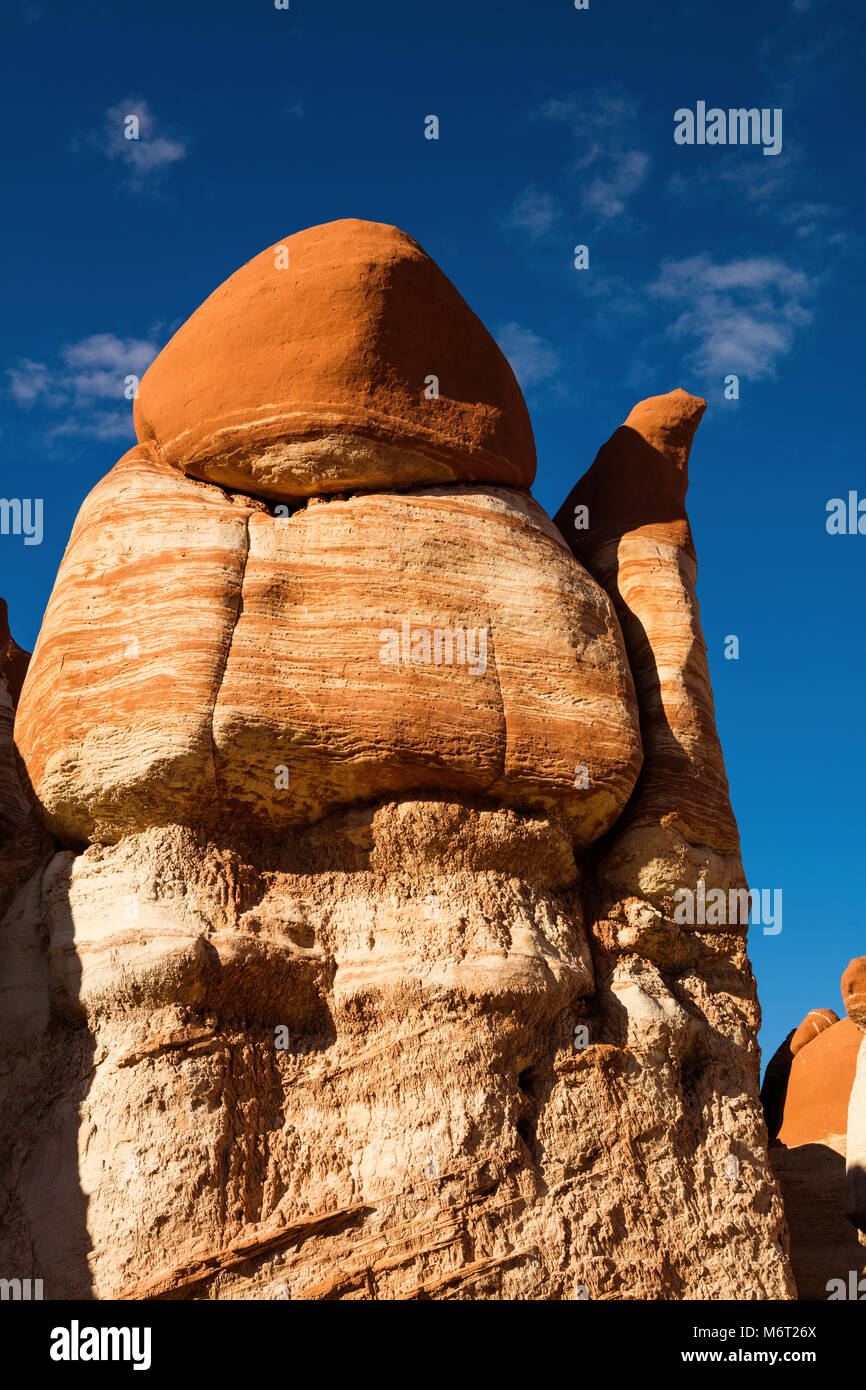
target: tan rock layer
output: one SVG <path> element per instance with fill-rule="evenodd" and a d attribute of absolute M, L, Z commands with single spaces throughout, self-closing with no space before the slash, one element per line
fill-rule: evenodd
<path fill-rule="evenodd" d="M 812 1010 L 769 1063 L 762 1093 L 772 1138 L 778 1134 L 778 1145 L 770 1151 L 780 1180 L 792 1235 L 795 1272 L 801 1297 L 827 1297 L 828 1280 L 841 1279 L 846 1286 L 851 1269 L 859 1275 L 864 1267 L 863 1237 L 857 1243 L 841 1217 L 866 1237 L 866 1039 L 862 1038 L 866 1019 L 866 957 L 852 959 L 842 976 L 840 988 L 849 1016 L 840 1021 L 832 1010 Z M 787 1074 L 780 1084 L 787 1053 Z"/>
<path fill-rule="evenodd" d="M 715 721 L 711 687 L 695 589 L 696 559 L 685 507 L 690 443 L 705 408 L 704 402 L 680 390 L 639 403 L 601 451 L 555 517 L 577 556 L 614 598 L 638 694 L 645 759 L 641 777 L 626 813 L 627 826 L 662 826 L 680 833 L 689 844 L 704 846 L 722 856 L 739 856 L 739 843 Z M 588 528 L 575 530 L 575 508 L 588 508 Z"/>
<path fill-rule="evenodd" d="M 390 804 L 340 813 L 278 846 L 220 845 L 188 830 L 150 830 L 114 846 L 58 855 L 33 888 L 50 942 L 43 978 L 21 979 L 20 1031 L 9 1060 L 19 1087 L 30 1058 L 55 1068 L 42 1110 L 21 1126 L 19 1168 L 4 1237 L 19 1266 L 26 1257 L 54 1297 L 372 1299 L 774 1298 L 788 1296 L 780 1206 L 761 1156 L 760 1126 L 742 1091 L 754 1025 L 752 1005 L 732 992 L 745 962 L 741 938 L 690 943 L 690 955 L 668 979 L 650 965 L 610 984 L 595 971 L 567 837 L 555 821 L 440 801 Z M 425 848 L 416 859 L 405 852 L 405 837 Z M 574 1045 L 578 1023 L 588 1031 L 588 1046 Z M 54 1031 L 65 1043 L 52 1052 L 44 1040 Z"/>
<path fill-rule="evenodd" d="M 639 405 L 584 481 L 593 531 L 584 549 L 609 597 L 523 490 L 534 466 L 528 420 L 512 374 L 480 325 L 419 247 L 394 229 L 345 222 L 290 238 L 286 271 L 270 250 L 221 287 L 170 343 L 144 379 L 135 410 L 142 440 L 83 505 L 22 693 L 17 739 L 50 826 L 90 847 L 19 861 L 0 930 L 4 1066 L 0 1075 L 2 1268 L 46 1279 L 48 1297 L 397 1299 L 774 1298 L 792 1294 L 781 1205 L 769 1168 L 757 1091 L 757 1001 L 741 928 L 680 927 L 669 913 L 678 886 L 742 882 L 694 595 L 694 557 L 683 505 L 688 447 L 703 404 L 680 392 Z M 194 477 L 276 498 L 365 489 L 282 517 Z M 473 656 L 435 662 L 422 634 L 475 631 Z M 631 667 L 635 672 L 649 760 L 636 787 L 642 753 Z M 441 376 L 439 400 L 423 394 L 428 373 Z"/>
<path fill-rule="evenodd" d="M 606 595 L 572 557 L 543 511 L 524 494 L 489 488 L 432 489 L 313 503 L 290 517 L 272 516 L 263 505 L 184 478 L 140 449 L 131 451 L 89 496 L 76 523 L 43 624 L 17 718 L 18 746 L 52 832 L 70 842 L 109 839 L 150 824 L 232 822 L 240 814 L 267 829 L 309 822 L 332 806 L 420 789 L 445 789 L 522 806 L 562 804 L 577 844 L 589 843 L 611 827 L 632 790 L 642 758 L 634 693 L 615 613 Z M 443 635 L 437 664 L 436 631 Z"/>
<path fill-rule="evenodd" d="M 84 501 L 62 561 L 22 693 L 16 727 L 16 743 L 52 833 L 73 842 L 174 816 L 179 819 L 213 795 L 212 711 L 238 611 L 250 501 L 235 502 L 218 490 L 187 481 L 137 448 L 130 451 Z"/>

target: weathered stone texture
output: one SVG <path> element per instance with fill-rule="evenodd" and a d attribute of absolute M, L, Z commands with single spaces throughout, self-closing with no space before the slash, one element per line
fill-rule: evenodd
<path fill-rule="evenodd" d="M 287 238 L 287 270 L 271 248 L 237 273 L 178 332 L 144 377 L 135 410 L 140 442 L 86 498 L 65 554 L 22 694 L 14 739 L 46 829 L 28 822 L 0 879 L 2 1269 L 11 1277 L 43 1277 L 47 1297 L 375 1299 L 764 1299 L 793 1295 L 783 1218 L 758 1097 L 757 1003 L 742 925 L 681 925 L 672 914 L 678 888 L 745 886 L 696 606 L 694 554 L 684 507 L 688 450 L 704 404 L 681 391 L 640 404 L 596 461 L 555 526 L 527 493 L 535 468 L 530 425 L 510 368 L 476 318 L 417 244 L 392 228 L 346 221 Z M 436 660 L 435 633 L 464 634 L 463 658 Z M 589 531 L 568 526 L 575 498 L 589 501 Z M 425 394 L 427 375 L 439 375 L 441 396 Z"/>

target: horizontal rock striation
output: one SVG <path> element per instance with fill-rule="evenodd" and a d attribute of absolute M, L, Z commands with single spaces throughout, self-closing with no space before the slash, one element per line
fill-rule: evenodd
<path fill-rule="evenodd" d="M 711 686 L 695 588 L 697 560 L 685 507 L 691 442 L 706 403 L 680 389 L 639 403 L 603 448 L 556 515 L 556 522 L 577 556 L 614 599 L 638 693 L 645 758 L 640 780 L 630 801 L 609 871 L 624 890 L 633 887 L 669 913 L 674 905 L 664 882 L 694 890 L 699 879 L 724 891 L 745 886 L 739 854 L 739 836 L 731 807 L 721 748 L 716 730 Z"/>
<path fill-rule="evenodd" d="M 610 828 L 628 799 L 642 761 L 636 702 L 616 618 L 607 595 L 573 559 L 553 526 L 532 499 L 505 489 L 420 490 L 314 503 L 288 517 L 180 476 L 139 449 L 130 452 L 88 499 L 77 522 L 45 618 L 19 713 L 17 741 L 52 832 L 71 843 L 118 836 L 156 823 L 217 824 L 248 816 L 266 832 L 315 820 L 333 806 L 422 789 L 445 789 L 522 806 L 562 805 L 578 845 L 589 843 Z"/>
<path fill-rule="evenodd" d="M 85 499 L 59 572 L 16 714 L 17 753 L 46 828 L 0 872 L 0 1265 L 7 1277 L 43 1278 L 46 1298 L 367 1300 L 785 1298 L 793 1294 L 781 1203 L 770 1168 L 758 1095 L 757 1004 L 742 924 L 678 923 L 671 910 L 680 887 L 743 885 L 694 592 L 694 555 L 684 507 L 688 448 L 703 405 L 682 391 L 638 405 L 573 495 L 589 502 L 589 531 L 574 543 L 567 510 L 559 530 L 528 494 L 535 460 L 527 412 L 507 362 L 462 299 L 416 243 L 395 229 L 349 220 L 295 235 L 243 266 L 182 327 L 143 378 L 135 410 L 140 442 Z"/>

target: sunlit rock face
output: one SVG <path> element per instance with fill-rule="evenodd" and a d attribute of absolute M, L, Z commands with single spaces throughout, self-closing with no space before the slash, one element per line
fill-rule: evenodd
<path fill-rule="evenodd" d="M 504 488 L 463 486 L 312 501 L 289 517 L 274 516 L 260 503 L 184 477 L 137 448 L 84 501 L 45 616 L 17 723 L 17 742 L 52 831 L 72 844 L 169 823 L 234 828 L 240 815 L 266 835 L 318 819 L 332 807 L 423 790 L 448 790 L 530 808 L 561 809 L 582 845 L 611 828 L 632 790 L 642 758 L 636 701 L 618 623 L 608 596 L 576 561 L 551 522 L 529 496 Z"/>
<path fill-rule="evenodd" d="M 348 220 L 287 237 L 232 276 L 178 332 L 143 378 L 135 415 L 140 442 L 85 499 L 59 572 L 16 714 L 16 767 L 44 825 L 27 875 L 15 881 L 0 933 L 7 1114 L 4 1268 L 44 1280 L 47 1297 L 363 1299 L 777 1298 L 793 1292 L 757 1091 L 757 1007 L 742 927 L 678 926 L 671 907 L 678 886 L 743 884 L 694 593 L 694 557 L 684 509 L 689 445 L 704 404 L 680 391 L 639 405 L 587 475 L 588 529 L 553 523 L 529 495 L 535 456 L 526 410 L 509 366 L 478 320 L 419 245 L 395 229 Z"/>
<path fill-rule="evenodd" d="M 535 475 L 535 449 L 526 405 L 508 363 L 485 328 L 440 269 L 413 239 L 395 227 L 349 219 L 298 232 L 262 252 L 223 283 L 179 330 L 143 377 L 135 404 L 136 436 L 179 472 L 278 500 L 359 489 L 398 489 L 457 480 L 530 487 Z"/>
<path fill-rule="evenodd" d="M 792 1263 L 799 1295 L 803 1300 L 862 1298 L 861 1280 L 866 1276 L 866 1014 L 866 956 L 852 960 L 841 977 L 841 991 L 847 1014 L 840 1020 L 831 1009 L 811 1009 L 801 1025 L 782 1043 L 768 1066 L 762 1093 L 771 1143 L 770 1158 L 782 1192 L 790 1234 Z"/>

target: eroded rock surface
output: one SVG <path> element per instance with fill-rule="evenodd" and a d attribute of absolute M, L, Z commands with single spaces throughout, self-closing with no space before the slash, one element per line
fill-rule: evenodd
<path fill-rule="evenodd" d="M 461 480 L 530 487 L 535 475 L 535 448 L 527 410 L 511 368 L 493 339 L 444 274 L 414 240 L 393 226 L 348 219 L 301 231 L 268 248 L 232 275 L 181 327 L 142 378 L 135 406 L 136 436 L 182 472 L 275 499 L 369 488 L 396 488 Z"/>
<path fill-rule="evenodd" d="M 47 609 L 16 725 L 16 737 L 51 830 L 69 843 L 108 839 L 161 822 L 228 827 L 242 814 L 266 833 L 317 819 L 333 806 L 424 789 L 446 789 L 528 807 L 562 806 L 579 844 L 591 843 L 612 826 L 633 788 L 642 757 L 633 683 L 611 599 L 571 555 L 555 527 L 531 498 L 511 490 L 474 487 L 366 494 L 309 505 L 287 517 L 272 515 L 265 505 L 183 477 L 138 449 L 127 455 L 84 502 Z M 576 786 L 576 765 L 587 767 L 587 786 Z"/>
<path fill-rule="evenodd" d="M 183 327 L 146 374 L 135 410 L 140 442 L 83 502 L 45 617 L 15 723 L 18 756 L 46 827 L 27 871 L 12 883 L 0 932 L 4 1054 L 3 1269 L 44 1280 L 46 1297 L 375 1299 L 776 1298 L 793 1294 L 782 1214 L 758 1098 L 757 1005 L 743 926 L 680 925 L 672 917 L 678 887 L 744 887 L 694 594 L 694 556 L 684 507 L 689 444 L 704 404 L 680 391 L 638 405 L 574 495 L 590 499 L 587 535 L 553 524 L 527 493 L 535 458 L 525 406 L 500 351 L 425 253 L 396 229 L 345 221 L 287 238 L 288 270 L 272 248 L 233 276 Z"/>

